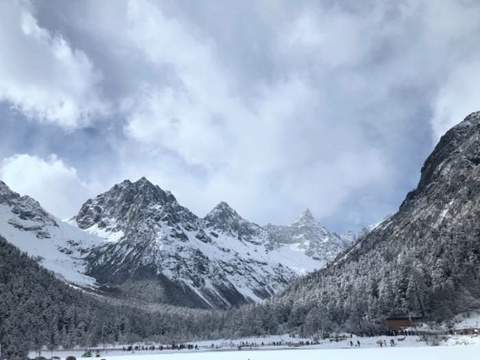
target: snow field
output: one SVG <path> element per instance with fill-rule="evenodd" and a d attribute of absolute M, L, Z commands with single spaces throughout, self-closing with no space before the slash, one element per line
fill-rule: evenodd
<path fill-rule="evenodd" d="M 101 359 L 112 360 L 124 360 L 128 359 L 143 360 L 289 360 L 293 359 L 298 360 L 383 360 L 411 360 L 415 359 L 428 360 L 480 360 L 480 344 L 468 346 L 445 346 L 429 347 L 429 346 L 417 347 L 371 348 L 329 349 L 307 348 L 300 349 L 266 350 L 217 351 L 181 353 L 168 353 L 147 355 L 139 354 L 126 354 L 129 356 L 102 356 Z"/>
<path fill-rule="evenodd" d="M 251 349 L 246 347 L 238 351 L 238 344 L 243 343 L 269 344 L 274 341 L 296 341 L 309 339 L 294 339 L 287 336 L 274 336 L 266 338 L 247 338 L 236 340 L 221 340 L 197 342 L 200 350 L 176 350 L 134 351 L 130 352 L 118 350 L 114 351 L 102 352 L 99 359 L 112 360 L 236 360 L 350 360 L 413 360 L 417 359 L 426 360 L 480 360 L 480 336 L 451 336 L 446 342 L 441 342 L 439 346 L 429 346 L 417 336 L 407 337 L 402 341 L 395 337 L 348 338 L 339 342 L 326 340 L 317 345 L 297 347 L 267 345 Z M 58 356 L 63 359 L 70 355 L 74 355 L 79 360 L 84 351 L 63 351 L 45 352 L 41 354 L 47 357 Z M 386 340 L 388 345 L 392 338 L 396 340 L 397 347 L 380 347 L 376 344 L 378 340 Z M 358 339 L 361 343 L 361 347 L 350 347 L 351 340 L 355 345 Z M 39 354 L 30 353 L 30 357 L 34 357 Z"/>

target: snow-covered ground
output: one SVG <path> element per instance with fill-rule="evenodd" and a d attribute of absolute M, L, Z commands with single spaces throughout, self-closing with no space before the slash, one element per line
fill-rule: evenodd
<path fill-rule="evenodd" d="M 340 341 L 323 340 L 319 344 L 307 346 L 298 346 L 288 345 L 288 341 L 309 341 L 309 339 L 294 339 L 285 337 L 254 338 L 235 340 L 222 340 L 198 342 L 199 350 L 127 351 L 116 350 L 102 351 L 99 359 L 112 360 L 123 360 L 135 358 L 135 360 L 250 360 L 285 360 L 289 359 L 310 360 L 361 360 L 365 359 L 372 360 L 407 360 L 421 359 L 426 360 L 458 360 L 480 360 L 480 337 L 472 336 L 451 336 L 445 341 L 441 341 L 439 346 L 431 346 L 422 341 L 420 337 L 394 337 L 350 338 Z M 63 351 L 54 353 L 46 352 L 41 355 L 48 357 L 57 355 L 63 360 L 69 355 L 75 355 L 78 360 L 84 351 Z M 261 345 L 262 341 L 266 346 L 246 346 L 239 350 L 237 345 L 244 343 Z M 377 343 L 385 340 L 388 345 L 380 347 Z M 280 341 L 284 344 L 276 347 L 271 343 Z M 395 347 L 390 346 L 390 339 L 395 339 Z M 359 340 L 361 346 L 355 346 Z M 33 352 L 29 357 L 34 357 Z M 355 345 L 352 347 L 350 341 Z"/>
<path fill-rule="evenodd" d="M 137 360 L 244 360 L 289 360 L 293 359 L 310 360 L 365 360 L 402 360 L 409 359 L 436 360 L 440 359 L 445 360 L 459 360 L 457 359 L 468 360 L 472 359 L 479 360 L 480 346 L 449 347 L 450 348 L 440 347 L 400 348 L 377 348 L 335 349 L 299 349 L 278 351 L 274 350 L 256 351 L 218 352 L 181 354 L 147 355 L 139 356 Z M 108 357 L 107 360 L 124 360 L 124 357 Z"/>
<path fill-rule="evenodd" d="M 480 313 L 472 313 L 474 314 L 469 314 L 469 316 L 463 315 L 458 316 L 456 320 L 457 320 L 453 327 L 458 330 L 467 329 L 480 329 Z"/>

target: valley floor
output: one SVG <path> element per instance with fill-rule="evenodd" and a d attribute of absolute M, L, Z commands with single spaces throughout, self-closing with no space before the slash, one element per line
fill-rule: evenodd
<path fill-rule="evenodd" d="M 360 338 L 347 339 L 339 342 L 322 341 L 320 344 L 307 346 L 290 346 L 286 345 L 278 346 L 269 345 L 261 346 L 245 346 L 240 351 L 235 343 L 222 341 L 206 342 L 197 343 L 199 350 L 129 351 L 115 350 L 103 351 L 99 359 L 112 360 L 123 360 L 135 358 L 137 360 L 269 360 L 288 360 L 292 359 L 311 360 L 361 360 L 365 359 L 372 360 L 412 360 L 416 359 L 429 360 L 452 360 L 456 359 L 469 360 L 480 360 L 480 337 L 474 336 L 452 336 L 440 342 L 438 346 L 431 346 L 427 344 L 418 337 L 408 337 L 401 341 L 396 338 L 396 347 L 381 347 L 376 343 L 380 340 L 385 340 L 389 344 L 391 337 Z M 51 352 L 42 353 L 44 357 L 58 356 L 63 360 L 69 355 L 75 355 L 79 360 L 83 352 L 79 351 Z M 236 342 L 263 343 L 267 344 L 273 341 L 278 341 L 276 337 L 266 338 L 236 340 Z M 350 345 L 350 340 L 356 344 L 356 340 L 360 341 L 360 347 Z M 34 357 L 34 353 L 29 356 Z"/>

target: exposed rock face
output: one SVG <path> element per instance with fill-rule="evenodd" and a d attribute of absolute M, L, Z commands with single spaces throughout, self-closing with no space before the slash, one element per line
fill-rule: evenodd
<path fill-rule="evenodd" d="M 302 299 L 303 312 L 318 305 L 325 313 L 333 314 L 333 322 L 347 324 L 351 330 L 360 331 L 383 328 L 385 316 L 423 315 L 437 319 L 447 319 L 456 313 L 480 307 L 480 123 L 480 113 L 474 113 L 445 134 L 423 166 L 420 181 L 416 189 L 408 194 L 397 213 L 383 221 L 364 235 L 345 253 L 330 266 L 303 279 L 288 288 L 282 297 L 294 304 L 296 300 Z"/>
<path fill-rule="evenodd" d="M 145 178 L 141 178 L 138 182 L 133 183 L 128 180 L 116 185 L 109 191 L 98 196 L 93 200 L 89 200 L 83 205 L 75 219 L 80 228 L 86 229 L 96 225 L 99 229 L 111 232 L 130 231 L 129 237 L 138 235 L 145 236 L 145 232 L 151 232 L 156 229 L 139 229 L 138 225 L 146 221 L 153 223 L 161 222 L 169 226 L 176 227 L 176 230 L 182 231 L 177 224 L 182 224 L 186 231 L 196 230 L 199 226 L 199 219 L 187 209 L 179 205 L 175 198 L 170 192 L 166 192 L 154 185 Z"/>
<path fill-rule="evenodd" d="M 325 264 L 333 260 L 336 256 L 347 248 L 355 240 L 355 235 L 350 232 L 343 236 L 330 231 L 314 218 L 309 209 L 307 209 L 294 223 L 288 226 L 270 225 L 265 226 L 270 233 L 274 242 L 278 244 L 296 244 L 298 248 L 304 250 L 307 255 L 319 260 Z"/>
<path fill-rule="evenodd" d="M 244 219 L 233 209 L 225 202 L 220 202 L 210 213 L 205 216 L 204 221 L 206 227 L 213 231 L 218 231 L 244 241 L 257 242 L 263 243 L 268 236 L 265 232 L 263 228 L 258 225 Z"/>

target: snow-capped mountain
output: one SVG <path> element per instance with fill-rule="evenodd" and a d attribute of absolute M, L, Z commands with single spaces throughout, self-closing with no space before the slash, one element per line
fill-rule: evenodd
<path fill-rule="evenodd" d="M 223 201 L 202 219 L 181 205 L 172 194 L 142 178 L 136 182 L 125 181 L 84 204 L 78 215 L 65 223 L 46 212 L 34 199 L 12 192 L 5 183 L 0 183 L 0 235 L 36 259 L 45 267 L 67 282 L 84 287 L 99 288 L 116 297 L 135 298 L 147 301 L 195 307 L 227 307 L 248 302 L 263 300 L 280 291 L 296 277 L 322 267 L 341 250 L 345 240 L 324 228 L 307 213 L 289 227 L 262 227 L 244 219 Z"/>
<path fill-rule="evenodd" d="M 34 258 L 43 266 L 52 271 L 60 278 L 67 282 L 81 286 L 91 287 L 95 285 L 95 279 L 84 274 L 86 270 L 83 258 L 91 249 L 103 243 L 102 239 L 88 234 L 71 225 L 64 223 L 44 210 L 37 201 L 27 196 L 21 196 L 10 189 L 4 182 L 0 181 L 0 234 L 11 243 Z"/>
<path fill-rule="evenodd" d="M 334 232 L 331 232 L 317 220 L 313 216 L 308 208 L 293 224 L 287 226 L 273 225 L 270 224 L 265 227 L 271 235 L 273 242 L 278 245 L 289 244 L 297 247 L 303 251 L 309 256 L 325 264 L 333 260 L 338 254 L 346 249 L 356 239 L 352 231 L 344 235 L 339 235 Z"/>
<path fill-rule="evenodd" d="M 313 245 L 303 247 L 292 241 L 273 241 L 270 231 L 244 219 L 226 203 L 222 202 L 202 219 L 181 205 L 172 194 L 142 178 L 136 182 L 125 181 L 84 204 L 74 220 L 78 226 L 92 234 L 104 237 L 108 243 L 92 251 L 88 257 L 89 265 L 88 275 L 95 277 L 100 283 L 113 287 L 121 292 L 144 300 L 169 303 L 178 305 L 208 307 L 227 307 L 247 302 L 262 300 L 281 290 L 297 276 L 324 266 L 325 257 L 311 256 Z M 313 234 L 307 241 L 314 243 Z"/>
<path fill-rule="evenodd" d="M 233 237 L 243 241 L 253 242 L 257 244 L 264 244 L 268 239 L 268 235 L 263 228 L 256 224 L 243 219 L 240 215 L 225 202 L 221 202 L 208 214 L 204 217 L 203 221 L 206 228 L 208 228 L 211 234 L 217 232 L 223 233 L 225 235 Z"/>

